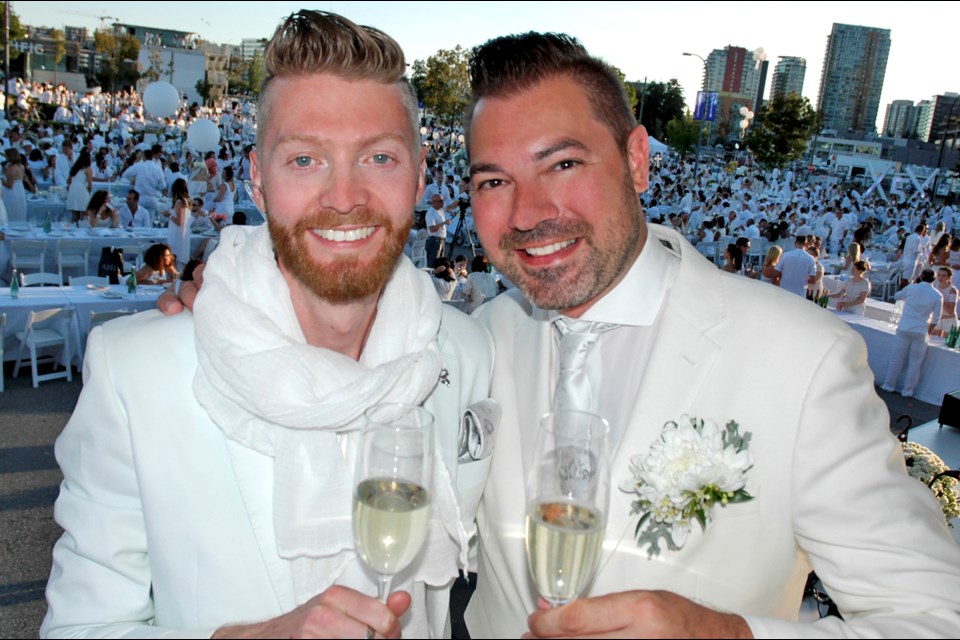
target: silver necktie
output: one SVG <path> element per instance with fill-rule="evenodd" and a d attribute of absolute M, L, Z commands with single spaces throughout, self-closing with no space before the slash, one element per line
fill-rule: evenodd
<path fill-rule="evenodd" d="M 554 401 L 554 411 L 569 410 L 596 412 L 595 399 L 592 391 L 587 369 L 587 363 L 590 352 L 602 333 L 619 325 L 608 323 L 582 321 L 559 317 L 553 321 L 560 335 L 559 346 L 559 372 Z"/>

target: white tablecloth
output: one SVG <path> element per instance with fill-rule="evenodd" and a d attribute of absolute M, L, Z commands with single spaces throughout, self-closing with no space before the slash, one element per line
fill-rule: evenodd
<path fill-rule="evenodd" d="M 960 387 L 960 350 L 945 348 L 943 338 L 928 337 L 929 345 L 921 370 L 920 380 L 915 390 L 915 397 L 921 401 L 939 406 L 942 402 L 944 395 Z M 895 342 L 895 327 L 888 322 L 842 312 L 833 312 L 863 337 L 867 345 L 869 365 L 877 381 L 881 382 L 885 379 Z"/>
<path fill-rule="evenodd" d="M 0 244 L 0 282 L 6 285 L 10 283 L 11 271 L 11 242 L 17 240 L 43 240 L 46 244 L 45 271 L 57 273 L 56 251 L 58 241 L 66 239 L 82 239 L 89 242 L 90 248 L 88 259 L 89 275 L 96 275 L 103 247 L 138 245 L 145 251 L 153 243 L 166 242 L 168 233 L 167 228 L 107 229 L 79 229 L 72 226 L 55 225 L 50 234 L 43 233 L 42 228 L 32 227 L 28 229 L 3 229 L 6 237 Z M 199 234 L 191 234 L 191 254 L 205 239 L 217 237 L 215 231 Z M 82 275 L 72 270 L 68 275 Z"/>
<path fill-rule="evenodd" d="M 20 343 L 15 334 L 26 328 L 30 312 L 62 307 L 74 307 L 75 317 L 71 330 L 74 345 L 72 363 L 79 367 L 82 363 L 82 357 L 90 327 L 90 312 L 122 310 L 142 311 L 155 308 L 157 299 L 164 287 L 138 285 L 136 296 L 130 296 L 125 285 L 113 285 L 105 291 L 81 287 L 21 287 L 18 299 L 11 299 L 9 288 L 0 288 L 0 314 L 6 314 L 7 319 L 2 338 L 4 343 L 4 361 L 15 360 L 20 351 Z"/>

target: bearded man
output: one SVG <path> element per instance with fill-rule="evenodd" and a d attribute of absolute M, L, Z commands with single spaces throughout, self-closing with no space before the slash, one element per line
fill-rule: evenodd
<path fill-rule="evenodd" d="M 458 427 L 464 407 L 487 396 L 493 349 L 488 334 L 470 318 L 442 307 L 429 278 L 401 255 L 424 183 L 425 155 L 419 144 L 416 100 L 404 75 L 404 55 L 388 35 L 329 13 L 302 11 L 287 18 L 267 46 L 257 142 L 250 163 L 256 203 L 267 215 L 268 225 L 253 230 L 229 227 L 208 265 L 194 311 L 166 320 L 157 312 L 139 314 L 90 333 L 81 398 L 55 449 L 65 477 L 54 513 L 65 533 L 56 545 L 41 635 L 102 635 L 210 637 L 425 637 L 442 635 L 447 618 L 448 588 L 467 559 L 467 548 L 485 463 L 458 465 Z M 364 410 L 383 401 L 422 404 L 435 416 L 436 446 L 431 522 L 425 550 L 395 581 L 386 604 L 376 600 L 376 577 L 357 557 L 351 527 L 353 465 Z M 144 376 L 163 380 L 161 391 Z"/>

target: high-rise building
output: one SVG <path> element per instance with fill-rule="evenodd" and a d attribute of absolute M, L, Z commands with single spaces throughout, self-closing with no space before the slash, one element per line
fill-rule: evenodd
<path fill-rule="evenodd" d="M 266 39 L 262 38 L 242 38 L 239 50 L 240 58 L 244 61 L 250 61 L 258 51 L 262 57 L 266 44 Z"/>
<path fill-rule="evenodd" d="M 880 99 L 891 41 L 889 29 L 833 23 L 832 33 L 828 36 L 818 99 L 818 109 L 824 116 L 823 126 L 841 131 L 875 131 Z"/>
<path fill-rule="evenodd" d="M 760 71 L 753 58 L 752 52 L 742 47 L 728 46 L 723 49 L 717 49 L 711 52 L 707 59 L 707 69 L 709 77 L 705 79 L 706 91 L 722 92 L 750 96 L 751 100 L 755 99 L 760 79 Z"/>
<path fill-rule="evenodd" d="M 902 138 L 906 137 L 917 138 L 916 133 L 920 111 L 920 107 L 916 106 L 911 100 L 895 100 L 887 105 L 882 130 L 882 134 L 887 137 Z"/>
<path fill-rule="evenodd" d="M 723 136 L 733 136 L 741 131 L 737 126 L 740 120 L 739 109 L 744 106 L 753 111 L 758 111 L 758 93 L 761 89 L 761 80 L 766 68 L 757 64 L 753 57 L 753 53 L 745 48 L 729 45 L 722 49 L 715 49 L 708 55 L 704 81 L 704 91 L 719 92 L 717 124 L 727 128 L 720 131 Z"/>
<path fill-rule="evenodd" d="M 934 96 L 931 100 L 922 101 L 923 108 L 920 112 L 917 127 L 918 138 L 925 142 L 940 142 L 945 131 L 949 130 L 951 137 L 956 137 L 956 130 L 960 128 L 960 94 L 948 92 L 944 94 Z"/>
<path fill-rule="evenodd" d="M 771 85 L 771 101 L 794 92 L 801 96 L 805 75 L 806 61 L 803 57 L 785 56 L 780 56 L 773 73 Z"/>

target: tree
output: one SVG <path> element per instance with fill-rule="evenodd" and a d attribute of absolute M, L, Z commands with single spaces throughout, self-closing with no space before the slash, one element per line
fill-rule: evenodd
<path fill-rule="evenodd" d="M 246 81 L 250 93 L 255 96 L 259 96 L 260 89 L 265 77 L 264 63 L 261 51 L 257 50 L 249 62 L 246 73 Z"/>
<path fill-rule="evenodd" d="M 163 64 L 162 54 L 159 46 L 151 46 L 149 54 L 149 58 L 150 66 L 147 70 L 143 72 L 142 77 L 152 83 L 158 81 L 162 75 L 162 71 L 161 71 Z"/>
<path fill-rule="evenodd" d="M 667 83 L 659 82 L 649 82 L 646 86 L 641 124 L 643 124 L 651 136 L 660 139 L 666 137 L 666 125 L 673 120 L 681 120 L 684 116 L 684 100 L 683 91 L 676 79 L 671 79 Z M 639 119 L 640 114 L 636 110 L 635 112 Z"/>
<path fill-rule="evenodd" d="M 766 167 L 781 167 L 802 157 L 805 151 L 807 141 L 819 128 L 820 119 L 807 98 L 791 93 L 785 96 L 779 96 L 760 109 L 748 139 L 749 147 L 760 164 Z"/>
<path fill-rule="evenodd" d="M 694 120 L 689 112 L 682 114 L 681 117 L 670 120 L 666 125 L 665 129 L 666 133 L 665 142 L 668 144 L 680 154 L 684 155 L 693 149 L 696 145 L 697 140 L 700 127 L 700 122 Z"/>
<path fill-rule="evenodd" d="M 419 83 L 422 91 L 420 98 L 426 108 L 441 120 L 451 126 L 461 120 L 470 94 L 468 70 L 468 52 L 458 45 L 452 50 L 440 50 L 424 62 L 414 61 L 414 84 Z"/>
<path fill-rule="evenodd" d="M 100 57 L 101 64 L 97 76 L 102 85 L 108 86 L 111 91 L 116 91 L 117 81 L 121 84 L 134 84 L 139 78 L 139 74 L 135 67 L 139 54 L 140 45 L 138 40 L 130 34 L 117 34 L 113 31 L 103 30 L 97 30 L 94 34 L 94 50 Z"/>
<path fill-rule="evenodd" d="M 625 75 L 617 66 L 612 66 L 624 86 L 630 108 L 632 110 L 636 113 L 636 108 L 638 104 L 638 98 L 634 84 L 626 81 Z"/>
<path fill-rule="evenodd" d="M 53 62 L 54 84 L 57 85 L 57 67 L 64 58 L 66 54 L 66 45 L 65 36 L 62 30 L 54 28 L 49 31 L 49 36 L 53 43 Z"/>
<path fill-rule="evenodd" d="M 27 33 L 18 16 L 11 7 L 10 14 L 10 27 L 9 40 L 12 42 L 18 40 L 22 40 L 27 37 Z M 0 2 L 0 29 L 4 29 L 6 25 L 6 2 Z M 15 60 L 22 53 L 18 50 L 10 48 L 10 58 Z"/>

